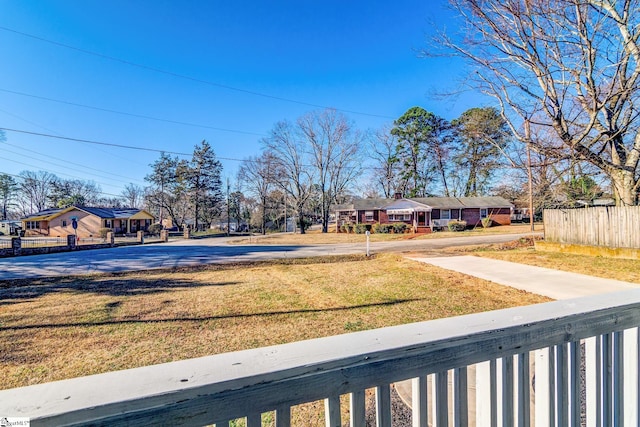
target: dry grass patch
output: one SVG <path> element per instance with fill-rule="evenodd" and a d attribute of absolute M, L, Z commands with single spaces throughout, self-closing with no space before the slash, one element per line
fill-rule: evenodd
<path fill-rule="evenodd" d="M 335 233 L 335 227 L 327 233 L 322 233 L 318 230 L 309 231 L 304 234 L 294 233 L 280 233 L 254 236 L 248 237 L 240 237 L 231 241 L 230 244 L 271 244 L 275 245 L 288 244 L 298 245 L 313 244 L 363 243 L 366 239 L 366 235 L 362 234 L 348 233 Z M 520 234 L 530 232 L 530 225 L 526 224 L 516 224 L 507 226 L 497 226 L 484 229 L 480 227 L 472 230 L 468 230 L 461 232 L 440 231 L 427 234 L 417 234 L 411 233 L 397 234 L 389 233 L 391 234 L 374 233 L 370 234 L 370 242 L 379 242 L 401 240 L 426 239 L 453 237 L 459 237 L 475 235 L 506 234 Z M 536 224 L 536 231 L 541 231 L 543 226 Z"/>
<path fill-rule="evenodd" d="M 624 281 L 640 284 L 640 260 L 619 259 L 562 253 L 536 251 L 531 247 L 511 250 L 488 250 L 474 251 L 475 255 L 519 263 L 577 273 L 585 274 L 593 276 Z"/>
<path fill-rule="evenodd" d="M 85 375 L 355 331 L 547 301 L 545 298 L 446 271 L 391 255 L 384 255 L 370 259 L 358 256 L 326 258 L 235 265 L 57 279 L 27 280 L 0 283 L 0 376 L 3 380 L 0 387 L 9 388 Z"/>

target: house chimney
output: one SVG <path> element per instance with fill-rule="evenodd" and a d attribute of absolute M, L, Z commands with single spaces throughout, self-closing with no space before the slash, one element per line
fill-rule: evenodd
<path fill-rule="evenodd" d="M 396 192 L 394 195 L 394 199 L 396 200 L 404 198 L 403 197 L 403 196 L 401 192 Z"/>

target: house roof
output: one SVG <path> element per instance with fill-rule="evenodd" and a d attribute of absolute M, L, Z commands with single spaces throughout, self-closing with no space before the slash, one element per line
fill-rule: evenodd
<path fill-rule="evenodd" d="M 50 220 L 67 212 L 75 210 L 80 210 L 103 219 L 128 219 L 140 213 L 145 213 L 152 218 L 154 217 L 146 211 L 133 208 L 103 208 L 79 206 L 71 206 L 66 208 L 57 208 L 47 209 L 21 219 L 24 221 Z"/>
<path fill-rule="evenodd" d="M 407 210 L 412 211 L 431 211 L 432 207 L 424 203 L 420 202 L 416 199 L 406 199 L 405 198 L 393 200 L 387 204 L 384 209 L 391 213 L 400 213 Z"/>
<path fill-rule="evenodd" d="M 451 197 L 428 197 L 426 198 L 416 198 L 412 199 L 429 206 L 433 208 L 458 209 L 466 206 L 461 202 L 459 198 Z"/>
<path fill-rule="evenodd" d="M 21 219 L 23 221 L 35 221 L 45 219 L 53 216 L 63 211 L 63 209 L 61 208 L 49 208 L 51 209 L 46 209 L 28 216 Z"/>
<path fill-rule="evenodd" d="M 337 205 L 334 210 L 340 211 L 363 210 L 378 210 L 382 209 L 391 202 L 393 201 L 392 199 L 374 198 L 369 198 L 365 199 L 356 199 L 353 203 Z"/>
<path fill-rule="evenodd" d="M 502 197 L 493 196 L 491 197 L 437 197 L 415 198 L 387 199 L 360 199 L 356 200 L 351 204 L 336 206 L 336 210 L 340 211 L 349 210 L 359 210 L 359 211 L 372 209 L 376 210 L 401 209 L 405 206 L 412 209 L 415 204 L 419 204 L 418 208 L 423 207 L 441 209 L 487 208 L 509 208 L 513 206 L 511 203 Z"/>
<path fill-rule="evenodd" d="M 465 207 L 472 208 L 500 208 L 513 207 L 513 204 L 501 197 L 495 196 L 489 197 L 462 197 L 458 198 Z"/>

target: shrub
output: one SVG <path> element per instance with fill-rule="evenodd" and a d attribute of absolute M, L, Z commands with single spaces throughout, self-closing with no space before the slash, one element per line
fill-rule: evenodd
<path fill-rule="evenodd" d="M 354 227 L 354 232 L 357 234 L 362 234 L 366 233 L 367 229 L 367 224 L 356 224 Z"/>
<path fill-rule="evenodd" d="M 374 233 L 387 234 L 391 232 L 392 228 L 393 227 L 389 224 L 381 224 L 377 223 L 372 225 L 372 230 Z"/>
<path fill-rule="evenodd" d="M 163 227 L 161 224 L 157 223 L 150 225 L 147 230 L 148 234 L 154 235 L 159 234 Z"/>
<path fill-rule="evenodd" d="M 103 239 L 106 239 L 107 235 L 108 232 L 112 232 L 112 229 L 110 228 L 100 228 L 99 231 L 99 237 Z"/>
<path fill-rule="evenodd" d="M 341 231 L 345 232 L 346 233 L 350 233 L 352 230 L 353 232 L 353 224 L 349 223 L 346 223 L 341 226 Z"/>
<path fill-rule="evenodd" d="M 405 233 L 408 228 L 408 225 L 405 223 L 394 223 L 392 226 L 394 233 L 400 234 Z"/>
<path fill-rule="evenodd" d="M 486 217 L 481 219 L 481 223 L 483 227 L 484 228 L 488 228 L 492 226 L 493 222 L 492 218 L 490 217 Z"/>
<path fill-rule="evenodd" d="M 450 231 L 463 231 L 466 229 L 467 223 L 466 221 L 458 220 L 452 220 L 448 222 L 448 227 Z"/>

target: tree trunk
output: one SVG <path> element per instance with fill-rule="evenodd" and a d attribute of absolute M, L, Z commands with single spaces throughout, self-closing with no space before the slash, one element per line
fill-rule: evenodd
<path fill-rule="evenodd" d="M 300 234 L 304 234 L 306 233 L 304 225 L 304 215 L 303 213 L 299 213 L 298 217 L 300 232 Z M 286 219 L 285 220 L 286 222 Z"/>
<path fill-rule="evenodd" d="M 637 196 L 635 186 L 634 172 L 627 170 L 616 170 L 610 173 L 616 206 L 634 206 L 637 202 Z"/>

